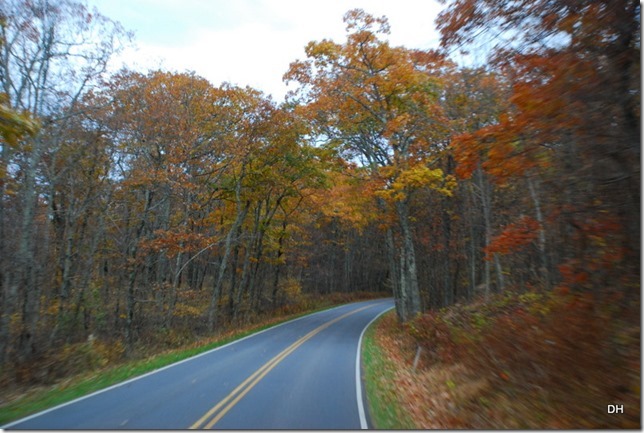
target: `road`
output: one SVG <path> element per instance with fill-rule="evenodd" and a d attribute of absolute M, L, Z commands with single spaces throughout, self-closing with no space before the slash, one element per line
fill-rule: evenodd
<path fill-rule="evenodd" d="M 354 429 L 367 428 L 359 376 L 359 345 L 363 332 L 371 321 L 394 305 L 392 300 L 377 300 L 349 304 L 296 319 L 202 354 L 6 425 L 3 429 L 128 429 L 186 429 L 190 428 L 247 429 Z"/>

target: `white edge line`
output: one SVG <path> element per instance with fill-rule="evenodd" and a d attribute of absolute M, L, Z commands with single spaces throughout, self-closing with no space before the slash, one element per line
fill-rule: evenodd
<path fill-rule="evenodd" d="M 195 359 L 209 354 L 263 333 L 293 322 L 315 315 L 320 314 L 340 308 L 352 304 L 350 303 L 330 308 L 293 319 L 262 330 L 226 344 L 165 366 L 141 375 L 96 391 L 50 408 L 11 422 L 7 424 L 0 426 L 0 431 L 10 428 L 16 425 L 30 420 L 54 411 L 64 407 L 92 397 L 138 380 Z M 361 303 L 366 301 L 357 301 Z"/>
<path fill-rule="evenodd" d="M 372 323 L 385 313 L 394 308 L 392 305 L 391 307 L 381 312 L 376 316 L 365 326 L 360 335 L 358 343 L 355 368 L 356 386 L 356 394 L 360 423 L 360 428 L 364 430 L 368 428 L 363 401 L 361 378 L 361 346 L 363 337 L 366 331 Z"/>

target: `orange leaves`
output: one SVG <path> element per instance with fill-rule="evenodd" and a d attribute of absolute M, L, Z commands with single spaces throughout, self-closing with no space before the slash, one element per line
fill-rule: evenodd
<path fill-rule="evenodd" d="M 455 151 L 455 158 L 458 164 L 456 171 L 461 178 L 470 178 L 479 165 L 499 184 L 505 184 L 512 179 L 520 177 L 530 170 L 536 168 L 544 169 L 550 165 L 550 157 L 543 148 L 531 145 L 527 142 L 520 139 L 522 126 L 504 115 L 498 124 L 492 125 L 471 133 L 465 133 L 455 136 L 452 140 L 452 146 Z"/>
<path fill-rule="evenodd" d="M 448 196 L 456 183 L 452 177 L 444 177 L 442 170 L 428 167 L 428 159 L 436 161 L 447 138 L 447 129 L 439 94 L 442 77 L 440 73 L 446 62 L 442 55 L 432 51 L 411 50 L 403 47 L 392 47 L 382 36 L 390 32 L 386 18 L 377 18 L 357 9 L 348 12 L 344 17 L 348 32 L 346 42 L 339 44 L 326 40 L 311 43 L 306 47 L 307 60 L 292 63 L 285 79 L 299 81 L 300 89 L 292 95 L 308 103 L 298 108 L 298 113 L 311 123 L 313 132 L 330 148 L 338 150 L 342 156 L 358 161 L 365 169 L 359 180 L 360 187 L 341 180 L 325 198 L 328 202 L 323 213 L 328 216 L 335 212 L 355 226 L 362 226 L 376 216 L 385 224 L 390 224 L 389 216 L 374 211 L 378 198 L 396 202 L 404 201 L 412 190 L 430 188 Z"/>
<path fill-rule="evenodd" d="M 497 183 L 504 184 L 511 179 L 520 177 L 532 168 L 537 166 L 537 161 L 533 160 L 528 152 L 521 149 L 519 145 L 506 142 L 501 142 L 493 146 L 488 153 L 488 159 L 481 165 L 493 178 Z"/>
<path fill-rule="evenodd" d="M 537 221 L 530 217 L 526 216 L 522 216 L 517 222 L 507 225 L 501 233 L 493 238 L 491 242 L 484 250 L 486 254 L 486 260 L 491 260 L 494 253 L 503 254 L 507 254 L 517 250 L 527 245 L 537 238 L 540 225 Z"/>
<path fill-rule="evenodd" d="M 470 179 L 480 162 L 480 146 L 478 138 L 472 133 L 463 133 L 452 138 L 451 146 L 454 150 L 457 165 L 455 170 L 458 176 L 462 179 Z"/>
<path fill-rule="evenodd" d="M 385 137 L 390 138 L 400 131 L 408 127 L 410 123 L 413 119 L 411 117 L 408 113 L 403 113 L 394 117 L 387 122 L 385 126 L 384 135 Z"/>
<path fill-rule="evenodd" d="M 298 109 L 331 141 L 337 139 L 344 145 L 371 158 L 377 153 L 386 154 L 399 151 L 404 159 L 409 156 L 409 142 L 417 142 L 421 136 L 435 137 L 441 112 L 436 102 L 438 78 L 427 72 L 444 61 L 438 56 L 398 47 L 391 47 L 387 41 L 378 39 L 378 33 L 387 33 L 388 25 L 385 18 L 375 18 L 361 10 L 352 10 L 344 18 L 349 32 L 346 43 L 340 45 L 328 40 L 309 43 L 306 49 L 308 60 L 292 63 L 285 79 L 298 81 L 300 85 L 299 95 L 311 100 L 308 106 Z M 378 165 L 385 165 L 386 161 L 378 161 Z M 380 147 L 374 151 L 368 147 Z"/>
<path fill-rule="evenodd" d="M 450 119 L 450 125 L 454 133 L 450 142 L 457 163 L 456 172 L 458 176 L 465 179 L 470 178 L 477 168 L 481 167 L 499 183 L 504 183 L 509 179 L 519 175 L 535 165 L 530 152 L 526 148 L 521 130 L 516 127 L 515 120 L 509 113 L 510 107 L 507 100 L 508 86 L 504 78 L 481 69 L 465 70 L 452 74 L 453 78 L 447 86 L 447 96 L 446 104 Z"/>
<path fill-rule="evenodd" d="M 185 232 L 166 230 L 156 230 L 152 239 L 143 240 L 141 243 L 144 248 L 154 252 L 165 251 L 169 257 L 175 256 L 179 253 L 194 250 L 202 245 L 205 238 L 200 233 L 190 232 Z"/>
<path fill-rule="evenodd" d="M 336 219 L 343 222 L 353 228 L 361 229 L 365 227 L 368 223 L 376 218 L 377 213 L 373 203 L 373 189 L 375 185 L 372 183 L 365 184 L 345 175 L 338 174 L 332 179 L 334 183 L 333 187 L 327 191 L 325 191 L 323 196 L 319 196 L 314 199 L 317 203 L 324 217 L 328 219 Z"/>

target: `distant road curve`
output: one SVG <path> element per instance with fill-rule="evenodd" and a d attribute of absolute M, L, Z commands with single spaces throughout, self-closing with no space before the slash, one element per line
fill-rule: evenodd
<path fill-rule="evenodd" d="M 357 429 L 369 427 L 363 401 L 360 374 L 359 346 L 365 329 L 378 316 L 393 307 L 393 300 L 388 299 L 353 303 L 305 316 L 265 330 L 218 348 L 53 408 L 5 425 L 2 429 L 128 429 L 211 429 Z"/>

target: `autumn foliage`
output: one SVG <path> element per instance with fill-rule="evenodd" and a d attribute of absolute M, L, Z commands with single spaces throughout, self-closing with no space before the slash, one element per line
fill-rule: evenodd
<path fill-rule="evenodd" d="M 470 190 L 470 203 L 481 203 L 481 250 L 484 301 L 436 309 L 407 324 L 407 331 L 415 343 L 408 343 L 407 363 L 413 356 L 415 346 L 424 349 L 425 364 L 421 372 L 410 373 L 425 386 L 424 393 L 408 394 L 410 408 L 426 403 L 432 416 L 410 409 L 422 427 L 457 428 L 638 428 L 641 424 L 638 356 L 640 345 L 640 243 L 639 82 L 639 6 L 631 2 L 498 2 L 459 0 L 449 2 L 437 21 L 445 49 L 482 52 L 485 39 L 490 60 L 486 68 L 465 72 L 448 89 L 452 96 L 448 111 L 454 127 L 451 143 L 461 192 Z M 627 415 L 619 418 L 607 413 L 608 399 L 625 403 Z M 407 366 L 401 366 L 401 378 L 410 374 Z M 462 107 L 471 106 L 475 112 L 467 115 Z M 429 397 L 442 394 L 445 401 Z M 506 293 L 491 296 L 493 290 Z M 478 232 L 470 226 L 470 236 Z"/>
<path fill-rule="evenodd" d="M 486 259 L 490 260 L 493 253 L 503 254 L 502 255 L 511 253 L 533 242 L 537 237 L 537 231 L 539 228 L 539 223 L 531 217 L 523 216 L 519 221 L 512 223 L 507 226 L 496 236 L 492 240 L 492 241 L 484 250 L 486 254 Z"/>
<path fill-rule="evenodd" d="M 547 294 L 526 293 L 521 295 L 508 294 L 496 297 L 486 304 L 459 305 L 426 315 L 407 325 L 408 331 L 423 350 L 417 380 L 426 381 L 431 393 L 446 392 L 447 402 L 436 403 L 434 419 L 416 418 L 424 427 L 459 428 L 631 428 L 639 426 L 639 387 L 640 367 L 638 363 L 639 329 L 623 311 L 588 294 L 565 294 L 556 292 Z M 626 416 L 617 417 L 606 412 L 607 399 L 624 403 Z M 447 375 L 448 386 L 431 380 L 432 376 Z M 407 354 L 407 364 L 412 356 L 415 345 L 411 344 Z"/>
<path fill-rule="evenodd" d="M 288 314 L 314 306 L 310 299 L 351 299 L 386 292 L 394 296 L 401 334 L 427 350 L 426 361 L 485 374 L 477 386 L 486 389 L 477 403 L 466 399 L 447 426 L 524 426 L 507 414 L 516 409 L 531 427 L 573 427 L 575 420 L 587 420 L 589 426 L 620 426 L 590 410 L 593 403 L 609 404 L 619 397 L 635 404 L 631 383 L 640 376 L 632 364 L 639 345 L 640 259 L 641 138 L 640 133 L 640 7 L 637 2 L 608 0 L 595 2 L 447 0 L 436 24 L 441 33 L 441 47 L 419 49 L 391 45 L 389 20 L 356 8 L 345 13 L 346 39 L 309 41 L 302 59 L 293 59 L 283 79 L 294 86 L 284 102 L 277 102 L 257 89 L 224 83 L 216 85 L 191 72 L 121 70 L 109 75 L 105 66 L 131 37 L 120 25 L 72 0 L 49 2 L 11 0 L 0 4 L 0 83 L 5 92 L 0 97 L 0 367 L 3 383 L 36 383 L 75 372 L 52 366 L 69 360 L 88 369 L 160 347 L 175 347 L 277 314 Z M 491 402 L 513 409 L 503 415 L 494 412 L 485 420 Z M 578 385 L 585 380 L 594 387 L 584 396 Z M 615 364 L 614 380 L 594 371 L 606 371 Z M 518 405 L 534 400 L 535 413 L 513 404 Z M 562 387 L 571 382 L 568 402 Z M 624 418 L 625 427 L 637 424 L 633 418 Z"/>

